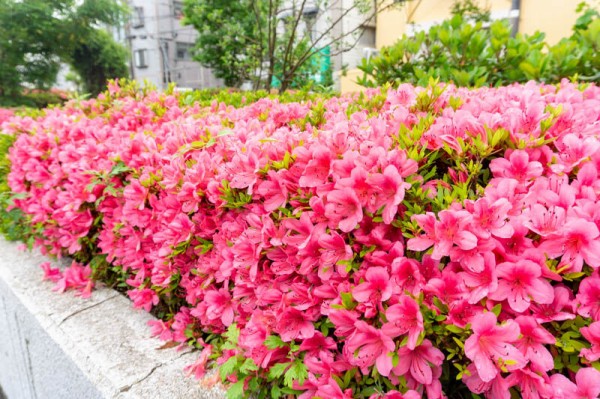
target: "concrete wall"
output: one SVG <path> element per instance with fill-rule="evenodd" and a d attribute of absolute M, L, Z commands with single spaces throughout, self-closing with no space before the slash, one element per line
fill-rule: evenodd
<path fill-rule="evenodd" d="M 147 322 L 153 319 L 150 314 L 132 309 L 129 299 L 108 288 L 97 289 L 89 301 L 76 297 L 72 293 L 58 294 L 52 291 L 52 283 L 42 281 L 42 272 L 38 265 L 47 259 L 37 253 L 20 252 L 17 245 L 0 240 L 0 385 L 8 399 L 135 398 L 193 398 L 215 399 L 224 397 L 224 391 L 218 387 L 207 388 L 205 383 L 184 377 L 183 368 L 197 358 L 197 353 L 161 348 L 164 343 L 150 336 Z"/>

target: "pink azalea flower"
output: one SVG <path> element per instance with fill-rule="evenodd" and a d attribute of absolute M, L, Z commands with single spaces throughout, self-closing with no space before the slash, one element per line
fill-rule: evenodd
<path fill-rule="evenodd" d="M 389 321 L 382 326 L 382 330 L 390 337 L 396 337 L 408 333 L 407 347 L 412 350 L 416 348 L 419 337 L 424 328 L 423 317 L 420 311 L 418 303 L 409 296 L 402 295 L 399 299 L 397 304 L 390 306 L 386 311 L 386 318 Z"/>
<path fill-rule="evenodd" d="M 363 321 L 357 321 L 355 325 L 356 329 L 354 333 L 347 340 L 344 347 L 344 351 L 346 358 L 350 363 L 355 365 L 364 370 L 375 364 L 379 373 L 384 376 L 388 376 L 392 368 L 392 358 L 390 354 L 395 349 L 395 345 L 392 339 L 382 330 L 377 329 Z"/>
<path fill-rule="evenodd" d="M 308 339 L 304 340 L 300 346 L 300 351 L 306 351 L 310 353 L 328 352 L 337 348 L 336 342 L 330 337 L 325 337 L 322 333 L 317 331 L 313 337 Z"/>
<path fill-rule="evenodd" d="M 284 183 L 283 185 L 282 171 L 276 172 L 271 169 L 268 173 L 269 179 L 260 183 L 257 190 L 258 194 L 264 197 L 264 207 L 267 212 L 271 212 L 285 205 L 287 201 L 288 191 Z"/>
<path fill-rule="evenodd" d="M 368 173 L 363 166 L 357 166 L 352 169 L 349 177 L 345 177 L 340 179 L 336 182 L 334 187 L 337 189 L 351 188 L 357 196 L 362 206 L 367 208 L 370 212 L 374 212 L 378 209 L 375 206 L 375 188 L 372 184 L 368 182 Z"/>
<path fill-rule="evenodd" d="M 155 337 L 159 337 L 162 341 L 173 341 L 173 334 L 168 323 L 158 319 L 154 319 L 147 322 L 147 324 L 151 327 L 151 336 Z"/>
<path fill-rule="evenodd" d="M 365 282 L 354 288 L 352 292 L 354 298 L 360 303 L 370 301 L 376 304 L 387 301 L 392 296 L 392 286 L 390 283 L 390 276 L 386 269 L 382 267 L 370 267 L 365 274 Z"/>
<path fill-rule="evenodd" d="M 61 272 L 59 268 L 52 268 L 50 262 L 44 262 L 39 266 L 43 269 L 44 273 L 43 279 L 48 280 L 55 283 L 57 282 L 63 277 Z"/>
<path fill-rule="evenodd" d="M 530 162 L 529 156 L 527 152 L 520 150 L 515 150 L 510 155 L 508 160 L 504 158 L 495 158 L 490 164 L 490 168 L 495 177 L 505 177 L 514 179 L 522 183 L 526 181 L 542 175 L 543 171 L 542 165 L 536 161 Z"/>
<path fill-rule="evenodd" d="M 135 308 L 143 308 L 146 312 L 150 312 L 153 305 L 157 305 L 159 301 L 159 297 L 154 290 L 146 288 L 142 289 L 136 289 L 128 290 L 127 293 L 130 298 L 133 302 Z"/>
<path fill-rule="evenodd" d="M 441 277 L 430 279 L 423 289 L 423 293 L 425 293 L 425 297 L 429 302 L 427 303 L 432 303 L 433 298 L 437 298 L 444 303 L 450 305 L 465 298 L 466 296 L 466 291 L 458 274 L 448 268 L 443 270 Z"/>
<path fill-rule="evenodd" d="M 592 222 L 577 218 L 567 221 L 560 232 L 547 237 L 538 248 L 552 258 L 557 258 L 562 256 L 561 261 L 561 265 L 568 265 L 568 270 L 572 272 L 581 272 L 584 260 L 589 265 L 595 269 L 600 267 L 600 240 L 598 240 L 600 233 L 596 224 Z"/>
<path fill-rule="evenodd" d="M 385 394 L 374 394 L 369 397 L 369 399 L 422 399 L 422 397 L 417 391 L 413 390 L 408 390 L 403 394 L 395 390 L 386 392 Z"/>
<path fill-rule="evenodd" d="M 377 189 L 376 205 L 374 206 L 377 208 L 383 207 L 382 217 L 385 224 L 390 224 L 398 211 L 398 207 L 404 199 L 405 191 L 410 188 L 410 184 L 404 182 L 397 168 L 393 165 L 388 165 L 385 169 L 382 174 L 377 174 L 370 176 L 366 181 Z"/>
<path fill-rule="evenodd" d="M 218 290 L 210 290 L 205 293 L 204 302 L 207 306 L 206 311 L 206 315 L 209 320 L 220 320 L 224 326 L 228 326 L 232 324 L 234 319 L 234 309 L 232 305 L 231 295 L 225 287 Z"/>
<path fill-rule="evenodd" d="M 520 388 L 521 398 L 526 399 L 543 399 L 551 397 L 552 393 L 552 388 L 549 377 L 545 373 L 541 375 L 527 368 L 523 368 L 512 372 L 507 378 L 507 380 L 511 385 L 515 385 Z"/>
<path fill-rule="evenodd" d="M 356 329 L 355 325 L 358 320 L 359 316 L 358 312 L 348 310 L 344 309 L 331 309 L 329 312 L 329 318 L 334 325 L 335 325 L 336 329 L 334 334 L 338 337 L 347 337 L 354 333 Z"/>
<path fill-rule="evenodd" d="M 326 281 L 331 277 L 334 268 L 340 261 L 347 260 L 352 258 L 352 251 L 351 246 L 347 245 L 343 237 L 334 231 L 329 234 L 322 234 L 318 239 L 318 244 L 322 247 L 321 254 L 319 261 L 320 266 L 319 271 L 319 275 L 322 280 Z M 345 277 L 347 273 L 343 265 L 337 268 L 340 275 Z"/>
<path fill-rule="evenodd" d="M 477 303 L 490 294 L 496 291 L 498 287 L 498 282 L 495 257 L 494 257 L 493 253 L 488 252 L 483 255 L 484 261 L 484 268 L 479 272 L 475 272 L 467 269 L 459 274 L 465 285 L 470 290 L 468 302 L 472 304 Z"/>
<path fill-rule="evenodd" d="M 330 191 L 327 195 L 327 203 L 325 206 L 325 216 L 337 227 L 344 232 L 349 232 L 354 230 L 363 217 L 362 207 L 356 194 L 351 188 L 344 188 L 346 189 Z"/>
<path fill-rule="evenodd" d="M 449 253 L 451 261 L 459 262 L 464 269 L 479 272 L 484 270 L 486 261 L 490 259 L 489 255 L 493 256 L 492 251 L 498 243 L 494 239 L 488 238 L 489 239 L 479 238 L 478 241 L 477 246 L 469 250 L 465 250 L 457 246 L 451 248 Z"/>
<path fill-rule="evenodd" d="M 473 224 L 479 237 L 484 238 L 488 238 L 492 235 L 504 238 L 510 238 L 514 232 L 512 225 L 507 222 L 508 213 L 512 206 L 507 199 L 503 198 L 499 199 L 492 203 L 486 198 L 482 198 L 472 203 L 472 209 L 467 202 L 466 206 L 467 210 L 471 211 L 473 218 Z"/>
<path fill-rule="evenodd" d="M 307 339 L 314 336 L 315 330 L 312 320 L 308 319 L 306 313 L 294 308 L 287 308 L 281 315 L 278 321 L 275 331 L 279 333 L 283 342 L 289 342 L 298 339 Z"/>
<path fill-rule="evenodd" d="M 328 179 L 330 172 L 332 156 L 331 151 L 327 147 L 318 145 L 313 148 L 312 158 L 308 163 L 302 175 L 299 180 L 300 187 L 317 187 L 324 184 Z"/>
<path fill-rule="evenodd" d="M 230 163 L 229 170 L 231 176 L 229 185 L 231 188 L 246 189 L 249 194 L 253 194 L 253 189 L 258 179 L 257 173 L 261 167 L 258 155 L 254 151 L 246 154 L 239 153 L 235 155 Z"/>
<path fill-rule="evenodd" d="M 74 289 L 80 292 L 78 294 L 83 298 L 87 298 L 91 297 L 91 291 L 95 283 L 91 279 L 91 269 L 89 265 L 84 267 L 77 262 L 73 261 L 71 265 L 64 270 L 62 278 L 58 281 L 53 290 L 59 292 L 64 292 L 69 289 Z"/>
<path fill-rule="evenodd" d="M 587 341 L 591 343 L 591 348 L 584 348 L 580 350 L 580 355 L 586 358 L 589 362 L 594 362 L 600 359 L 600 321 L 592 323 L 589 327 L 582 327 L 580 330 L 581 333 Z"/>
<path fill-rule="evenodd" d="M 579 287 L 579 291 L 576 297 L 576 300 L 579 306 L 577 309 L 577 313 L 585 317 L 590 317 L 595 321 L 600 321 L 600 277 L 597 274 L 583 279 Z"/>
<path fill-rule="evenodd" d="M 555 234 L 561 229 L 565 222 L 566 218 L 566 213 L 564 208 L 555 206 L 548 208 L 540 204 L 533 204 L 523 213 L 528 217 L 523 221 L 523 225 L 543 237 Z"/>
<path fill-rule="evenodd" d="M 518 340 L 519 336 L 519 326 L 510 320 L 498 327 L 496 316 L 490 312 L 487 313 L 479 314 L 474 317 L 471 322 L 473 333 L 466 341 L 464 346 L 465 354 L 474 363 L 480 378 L 484 382 L 489 382 L 497 376 L 500 370 L 506 370 L 511 371 L 521 369 L 528 362 L 516 347 L 512 344 Z"/>
<path fill-rule="evenodd" d="M 414 251 L 424 251 L 433 245 L 438 241 L 435 228 L 436 222 L 435 214 L 428 212 L 425 214 L 416 215 L 412 216 L 412 220 L 416 221 L 424 232 L 422 236 L 417 236 L 408 240 L 407 245 L 407 249 Z M 439 260 L 438 258 L 433 260 Z"/>
<path fill-rule="evenodd" d="M 521 337 L 515 345 L 521 352 L 530 361 L 532 370 L 546 372 L 554 368 L 554 361 L 552 355 L 544 345 L 547 344 L 553 344 L 557 341 L 552 334 L 545 329 L 531 316 L 518 316 L 515 320 L 520 329 Z"/>
<path fill-rule="evenodd" d="M 352 399 L 353 397 L 352 389 L 349 388 L 343 391 L 341 389 L 337 383 L 334 379 L 330 378 L 326 384 L 319 386 L 319 387 L 314 396 L 315 397 L 333 399 Z"/>
<path fill-rule="evenodd" d="M 507 299 L 511 308 L 517 312 L 522 312 L 528 309 L 532 300 L 540 304 L 551 304 L 554 298 L 554 291 L 550 283 L 541 277 L 542 272 L 540 265 L 532 261 L 524 259 L 516 262 L 506 262 L 502 263 L 497 266 L 497 272 L 499 280 L 497 290 L 490 294 L 490 298 L 496 300 L 502 300 Z"/>
<path fill-rule="evenodd" d="M 445 357 L 443 353 L 438 349 L 433 347 L 432 342 L 426 339 L 412 351 L 406 346 L 401 347 L 398 351 L 399 361 L 398 365 L 392 369 L 396 375 L 401 376 L 410 371 L 410 375 L 421 384 L 428 385 L 433 382 L 433 377 L 432 368 L 441 366 Z"/>
<path fill-rule="evenodd" d="M 465 300 L 453 302 L 449 307 L 450 309 L 447 320 L 448 324 L 453 324 L 461 328 L 466 328 L 466 325 L 469 324 L 474 316 L 484 311 L 484 308 L 480 305 L 471 304 Z"/>
<path fill-rule="evenodd" d="M 473 393 L 480 394 L 485 394 L 485 397 L 489 399 L 510 399 L 511 397 L 510 388 L 511 386 L 508 381 L 499 374 L 496 377 L 489 381 L 483 381 L 480 377 L 475 366 L 471 363 L 467 369 L 469 373 L 464 373 L 462 380 Z"/>
<path fill-rule="evenodd" d="M 434 249 L 431 257 L 436 260 L 440 260 L 443 256 L 447 256 L 454 245 L 457 245 L 460 249 L 467 250 L 474 249 L 477 245 L 477 238 L 472 232 L 468 231 L 467 227 L 471 222 L 471 217 L 469 213 L 465 211 L 443 210 L 438 215 L 440 221 L 435 221 L 435 216 L 429 212 L 425 215 L 417 215 L 413 216 L 425 233 L 424 235 L 409 239 L 407 245 L 408 249 L 415 251 L 424 251 L 432 245 L 434 245 Z"/>
<path fill-rule="evenodd" d="M 192 364 L 185 367 L 184 370 L 189 378 L 192 374 L 196 379 L 202 378 L 206 373 L 206 366 L 210 356 L 212 352 L 212 345 L 206 345 L 200 354 L 197 360 Z"/>
<path fill-rule="evenodd" d="M 534 316 L 539 323 L 544 323 L 552 321 L 560 321 L 573 319 L 576 317 L 572 308 L 573 296 L 571 290 L 563 286 L 554 286 L 554 301 L 550 304 L 532 304 L 530 308 Z"/>
<path fill-rule="evenodd" d="M 402 294 L 405 290 L 416 296 L 423 288 L 425 281 L 419 269 L 420 264 L 416 260 L 403 257 L 399 257 L 394 259 L 391 266 L 392 272 L 391 271 L 392 286 L 395 294 Z"/>
<path fill-rule="evenodd" d="M 433 252 L 431 256 L 435 259 L 439 259 L 449 254 L 451 248 L 455 245 L 464 250 L 469 250 L 477 247 L 477 238 L 473 233 L 469 231 L 467 227 L 471 222 L 471 217 L 467 212 L 463 211 L 444 210 L 438 214 L 439 220 L 435 226 L 435 234 L 438 240 L 435 244 Z"/>
<path fill-rule="evenodd" d="M 591 367 L 579 369 L 575 376 L 576 384 L 575 384 L 562 374 L 555 374 L 550 377 L 550 381 L 553 392 L 552 399 L 597 399 L 600 395 L 600 371 L 599 371 Z"/>

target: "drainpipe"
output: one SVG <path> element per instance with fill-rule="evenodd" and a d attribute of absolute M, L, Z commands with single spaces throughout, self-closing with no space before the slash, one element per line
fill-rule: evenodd
<path fill-rule="evenodd" d="M 512 5 L 511 7 L 510 16 L 512 24 L 511 37 L 515 37 L 518 32 L 519 28 L 519 21 L 521 10 L 521 0 L 512 0 Z"/>

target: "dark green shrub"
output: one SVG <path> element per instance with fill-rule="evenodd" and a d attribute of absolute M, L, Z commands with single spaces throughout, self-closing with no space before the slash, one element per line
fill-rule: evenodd
<path fill-rule="evenodd" d="M 458 14 L 438 25 L 434 26 L 427 32 L 420 32 L 412 37 L 405 35 L 394 45 L 382 49 L 380 55 L 369 60 L 364 60 L 360 68 L 365 73 L 358 83 L 369 88 L 387 83 L 397 84 L 406 82 L 426 86 L 432 77 L 461 86 L 496 86 L 531 80 L 554 82 L 566 77 L 577 77 L 587 80 L 597 80 L 600 69 L 599 47 L 600 39 L 600 21 L 594 13 L 586 12 L 578 21 L 571 37 L 563 39 L 554 46 L 548 46 L 544 41 L 544 34 L 539 32 L 532 35 L 518 34 L 512 38 L 509 21 L 496 21 L 486 27 L 483 22 L 470 22 Z"/>

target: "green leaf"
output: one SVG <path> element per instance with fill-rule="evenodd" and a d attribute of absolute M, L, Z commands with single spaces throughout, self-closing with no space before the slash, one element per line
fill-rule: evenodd
<path fill-rule="evenodd" d="M 344 388 L 349 386 L 351 381 L 356 374 L 357 370 L 357 368 L 353 368 L 349 370 L 344 374 L 343 384 L 344 383 L 343 388 L 344 386 Z"/>
<path fill-rule="evenodd" d="M 497 318 L 500 314 L 502 309 L 502 305 L 499 303 L 495 305 L 491 310 L 496 316 Z"/>
<path fill-rule="evenodd" d="M 244 384 L 244 380 L 240 380 L 234 384 L 229 387 L 227 391 L 227 398 L 230 399 L 242 399 L 245 397 Z"/>
<path fill-rule="evenodd" d="M 235 322 L 228 327 L 227 332 L 222 335 L 227 339 L 227 340 L 237 346 L 240 333 L 240 330 Z"/>
<path fill-rule="evenodd" d="M 220 366 L 219 370 L 219 374 L 223 382 L 231 375 L 233 374 L 237 367 L 238 361 L 238 360 L 237 356 L 232 356 L 224 363 Z"/>
<path fill-rule="evenodd" d="M 232 135 L 235 133 L 230 129 L 223 129 L 216 135 L 219 137 Z"/>
<path fill-rule="evenodd" d="M 125 165 L 121 160 L 114 165 L 109 174 L 109 176 L 113 177 L 126 172 L 131 171 L 131 169 Z"/>
<path fill-rule="evenodd" d="M 286 362 L 288 363 L 277 363 L 272 366 L 269 370 L 269 380 L 274 380 L 280 377 L 281 377 L 291 364 L 291 362 Z"/>
<path fill-rule="evenodd" d="M 343 305 L 345 309 L 350 310 L 354 309 L 358 304 L 355 302 L 351 293 L 343 292 L 340 294 L 342 301 L 342 305 Z"/>
<path fill-rule="evenodd" d="M 291 366 L 287 371 L 284 376 L 284 384 L 288 387 L 292 388 L 295 380 L 298 384 L 302 384 L 308 376 L 308 372 L 307 368 L 300 359 L 296 359 Z"/>
<path fill-rule="evenodd" d="M 266 338 L 263 344 L 269 349 L 272 350 L 285 347 L 287 345 L 280 337 L 275 335 L 271 335 Z"/>
<path fill-rule="evenodd" d="M 249 374 L 250 372 L 258 370 L 258 366 L 256 364 L 253 359 L 249 358 L 248 357 L 240 367 L 240 372 L 245 374 Z"/>
<path fill-rule="evenodd" d="M 281 396 L 281 390 L 279 386 L 275 385 L 274 384 L 271 388 L 271 398 L 275 399 L 279 399 Z"/>
<path fill-rule="evenodd" d="M 458 334 L 459 334 L 465 331 L 459 327 L 452 324 L 449 324 L 444 327 L 449 331 Z"/>

